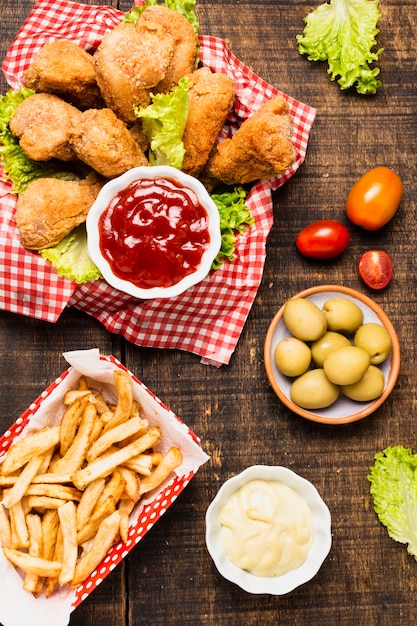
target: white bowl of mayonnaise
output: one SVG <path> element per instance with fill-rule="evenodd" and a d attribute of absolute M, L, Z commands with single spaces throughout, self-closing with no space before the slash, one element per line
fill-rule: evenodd
<path fill-rule="evenodd" d="M 257 465 L 250 467 L 225 482 L 208 508 L 206 514 L 206 545 L 217 569 L 224 578 L 236 584 L 249 593 L 258 594 L 284 595 L 312 579 L 317 573 L 331 548 L 331 518 L 329 509 L 312 483 L 285 467 Z"/>

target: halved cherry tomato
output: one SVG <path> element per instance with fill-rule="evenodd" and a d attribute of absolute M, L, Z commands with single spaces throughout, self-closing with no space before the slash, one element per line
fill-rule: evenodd
<path fill-rule="evenodd" d="M 346 202 L 346 212 L 349 219 L 355 224 L 367 230 L 376 230 L 382 227 L 390 221 L 396 213 L 402 197 L 403 187 L 402 180 L 395 172 L 388 168 L 383 166 L 379 166 L 370 170 L 360 177 L 353 186 L 348 194 Z"/>
<path fill-rule="evenodd" d="M 392 277 L 393 271 L 393 263 L 389 254 L 381 250 L 370 250 L 361 255 L 358 262 L 358 271 L 361 278 L 367 286 L 375 290 L 379 290 L 385 288 L 389 283 Z"/>
<path fill-rule="evenodd" d="M 347 247 L 350 241 L 350 234 L 347 228 L 337 220 L 323 219 L 310 224 L 298 233 L 295 243 L 300 253 L 307 257 L 319 259 L 327 259 L 335 257 L 341 254 Z"/>

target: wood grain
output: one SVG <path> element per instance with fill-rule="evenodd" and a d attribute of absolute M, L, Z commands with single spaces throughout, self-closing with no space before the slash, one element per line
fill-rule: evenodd
<path fill-rule="evenodd" d="M 132 626 L 248 626 L 373 625 L 390 626 L 394 623 L 408 626 L 414 622 L 417 564 L 404 547 L 391 541 L 372 511 L 367 475 L 375 453 L 388 445 L 401 444 L 417 448 L 416 421 L 416 280 L 415 276 L 416 232 L 416 112 L 415 67 L 417 34 L 414 0 L 381 2 L 378 43 L 385 48 L 379 63 L 383 85 L 374 98 L 344 92 L 328 77 L 325 64 L 312 63 L 297 53 L 295 37 L 303 28 L 303 18 L 314 5 L 304 0 L 249 1 L 199 0 L 197 6 L 201 33 L 225 38 L 234 54 L 272 85 L 318 109 L 305 162 L 298 172 L 274 197 L 274 225 L 269 238 L 263 281 L 230 365 L 218 369 L 201 365 L 196 357 L 187 353 L 139 348 L 108 332 L 95 320 L 75 310 L 67 310 L 55 325 L 0 312 L 0 369 L 1 425 L 3 432 L 65 365 L 61 353 L 69 349 L 97 347 L 118 357 L 200 436 L 210 459 L 175 503 L 124 562 L 71 616 L 71 626 Z M 400 338 L 402 357 L 400 377 L 391 397 L 371 418 L 345 427 L 327 427 L 301 420 L 282 406 L 268 385 L 263 364 L 263 342 L 271 318 L 284 301 L 297 291 L 319 283 L 345 284 L 374 297 L 391 317 Z M 332 512 L 333 546 L 328 558 L 314 580 L 285 597 L 251 596 L 219 577 L 204 545 L 204 511 L 225 479 L 255 463 L 282 464 L 300 473 L 315 484 Z M 405 194 L 398 214 L 386 228 L 371 235 L 349 225 L 352 241 L 347 251 L 333 262 L 311 262 L 298 254 L 293 243 L 298 230 L 315 219 L 330 217 L 346 222 L 343 202 L 352 183 L 367 169 L 378 164 L 388 165 L 402 175 Z M 359 280 L 355 265 L 360 254 L 368 248 L 384 248 L 394 257 L 394 279 L 386 291 L 372 294 Z M 2 14 L 0 45 L 2 56 L 33 3 L 0 2 Z M 119 7 L 127 11 L 131 3 L 122 2 Z"/>

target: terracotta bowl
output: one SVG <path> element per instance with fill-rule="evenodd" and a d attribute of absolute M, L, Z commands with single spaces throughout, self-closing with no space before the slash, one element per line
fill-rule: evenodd
<path fill-rule="evenodd" d="M 382 395 L 370 402 L 359 402 L 351 400 L 341 394 L 335 403 L 323 409 L 311 410 L 305 409 L 295 404 L 290 398 L 290 389 L 293 379 L 286 376 L 279 372 L 275 364 L 274 357 L 275 347 L 279 341 L 291 335 L 284 322 L 283 315 L 285 304 L 280 308 L 274 317 L 268 329 L 264 346 L 264 361 L 267 375 L 270 385 L 280 400 L 291 410 L 302 417 L 312 421 L 328 424 L 345 424 L 363 419 L 377 410 L 384 402 L 390 394 L 397 380 L 400 366 L 400 349 L 397 334 L 389 318 L 379 305 L 365 295 L 351 288 L 335 285 L 322 285 L 307 289 L 297 294 L 292 298 L 307 298 L 320 307 L 329 299 L 338 296 L 347 297 L 360 307 L 364 314 L 364 323 L 372 322 L 381 324 L 385 327 L 391 337 L 392 343 L 392 354 L 379 366 L 385 376 L 385 384 Z"/>

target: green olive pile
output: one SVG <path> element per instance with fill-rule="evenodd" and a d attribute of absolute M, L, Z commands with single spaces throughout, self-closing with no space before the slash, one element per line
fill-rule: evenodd
<path fill-rule="evenodd" d="M 283 320 L 292 336 L 281 340 L 274 349 L 274 359 L 277 368 L 283 375 L 294 378 L 290 391 L 290 399 L 300 407 L 307 409 L 320 409 L 331 405 L 342 393 L 351 400 L 366 402 L 374 400 L 382 394 L 385 382 L 383 373 L 378 366 L 391 354 L 392 346 L 391 337 L 385 328 L 377 323 L 363 323 L 364 318 L 362 309 L 347 297 L 333 297 L 325 302 L 321 309 L 309 299 L 298 298 L 290 299 L 284 307 Z"/>

